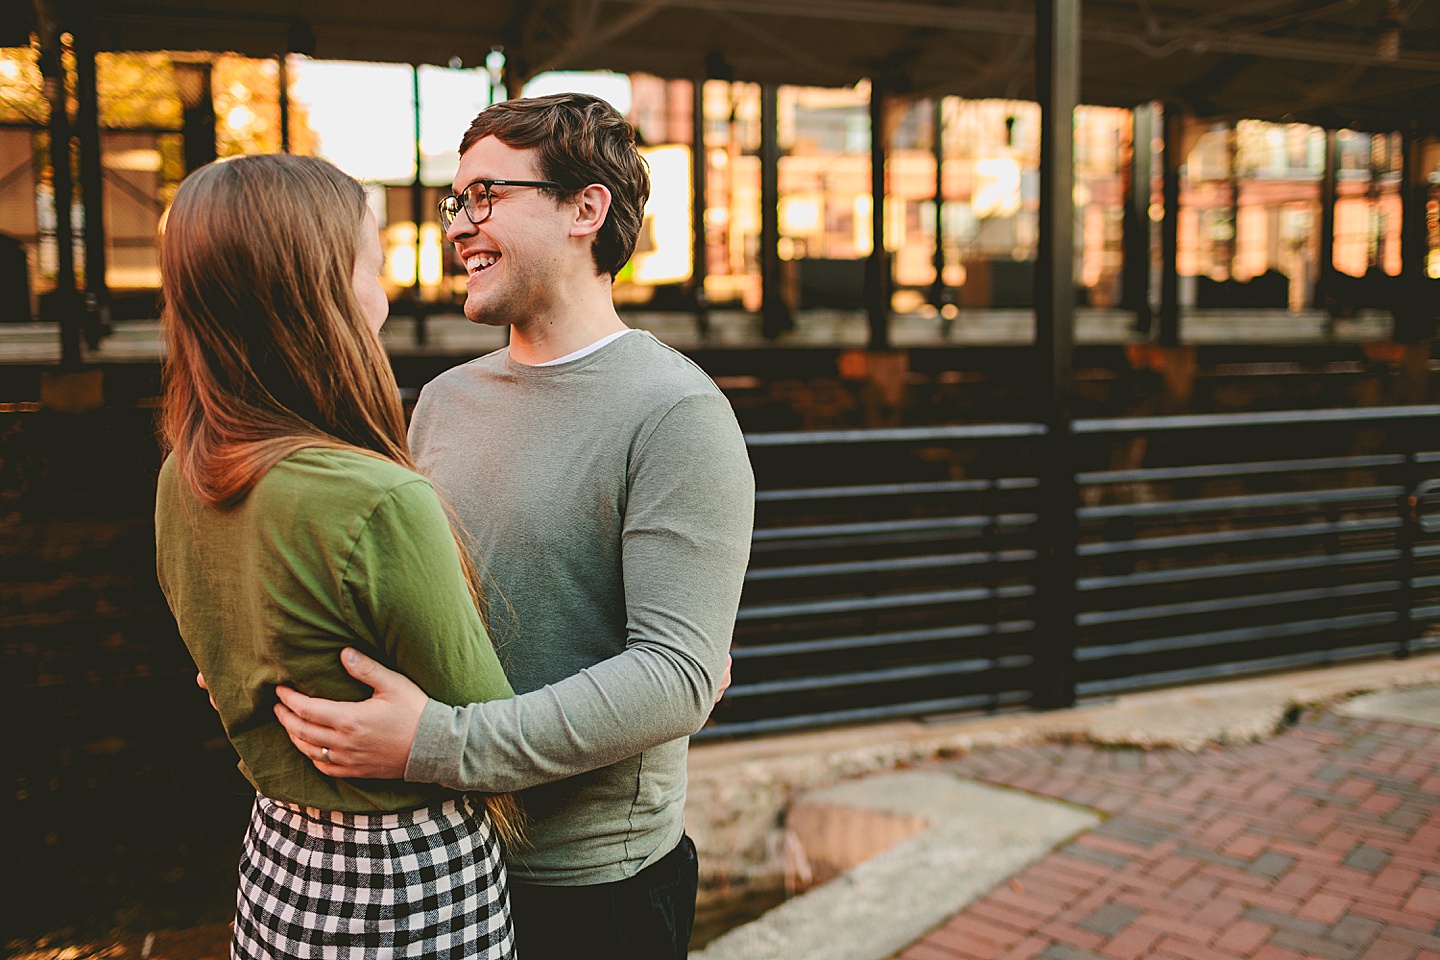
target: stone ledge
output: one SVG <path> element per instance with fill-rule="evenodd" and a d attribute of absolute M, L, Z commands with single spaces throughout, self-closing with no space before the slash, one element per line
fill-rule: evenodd
<path fill-rule="evenodd" d="M 849 783 L 806 797 L 803 803 L 835 811 L 851 808 L 863 821 L 879 814 L 902 821 L 924 820 L 928 827 L 816 888 L 773 909 L 758 920 L 723 935 L 692 957 L 696 960 L 882 960 L 907 946 L 988 890 L 1074 836 L 1100 823 L 1098 814 L 1070 805 L 936 773 L 900 772 Z"/>

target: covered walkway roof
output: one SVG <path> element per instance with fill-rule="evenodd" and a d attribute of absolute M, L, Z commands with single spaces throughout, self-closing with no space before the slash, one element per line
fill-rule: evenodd
<path fill-rule="evenodd" d="M 1035 99 L 1034 4 L 1020 0 L 424 0 L 33 0 L 56 10 L 62 22 L 89 20 L 91 37 L 100 50 L 226 50 L 263 58 L 292 51 L 328 59 L 479 65 L 493 47 L 503 47 L 517 80 L 551 69 L 608 69 L 678 78 L 710 77 L 827 86 L 849 85 L 864 77 L 883 77 L 894 92 Z M 1440 4 L 1409 0 L 1084 0 L 1081 16 L 1080 102 L 1124 107 L 1151 100 L 1174 103 L 1197 117 L 1265 119 L 1379 131 L 1411 128 L 1422 134 L 1440 132 Z M 0 42 L 23 43 L 31 26 L 31 4 L 14 3 L 0 11 Z"/>

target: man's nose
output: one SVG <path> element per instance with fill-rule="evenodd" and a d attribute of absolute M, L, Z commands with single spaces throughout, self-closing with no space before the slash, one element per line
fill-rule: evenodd
<path fill-rule="evenodd" d="M 445 229 L 444 236 L 447 241 L 454 242 L 474 232 L 474 226 L 467 213 L 462 209 Z"/>

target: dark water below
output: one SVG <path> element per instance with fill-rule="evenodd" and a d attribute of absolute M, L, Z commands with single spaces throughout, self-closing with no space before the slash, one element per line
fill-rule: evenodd
<path fill-rule="evenodd" d="M 757 888 L 712 898 L 702 895 L 701 902 L 697 907 L 696 920 L 691 940 L 691 950 L 698 950 L 720 936 L 739 926 L 757 919 L 765 913 L 784 902 L 788 897 L 782 886 Z"/>

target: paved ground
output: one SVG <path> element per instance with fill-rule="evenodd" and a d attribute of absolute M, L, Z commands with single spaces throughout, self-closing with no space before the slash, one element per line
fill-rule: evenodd
<path fill-rule="evenodd" d="M 1054 744 L 980 751 L 929 768 L 1094 808 L 1107 816 L 1105 822 L 1020 872 L 898 955 L 897 960 L 1136 960 L 1309 960 L 1440 960 L 1440 729 L 1425 724 L 1360 718 L 1333 711 L 1304 713 L 1291 727 L 1265 742 L 1209 748 L 1199 753 Z"/>

